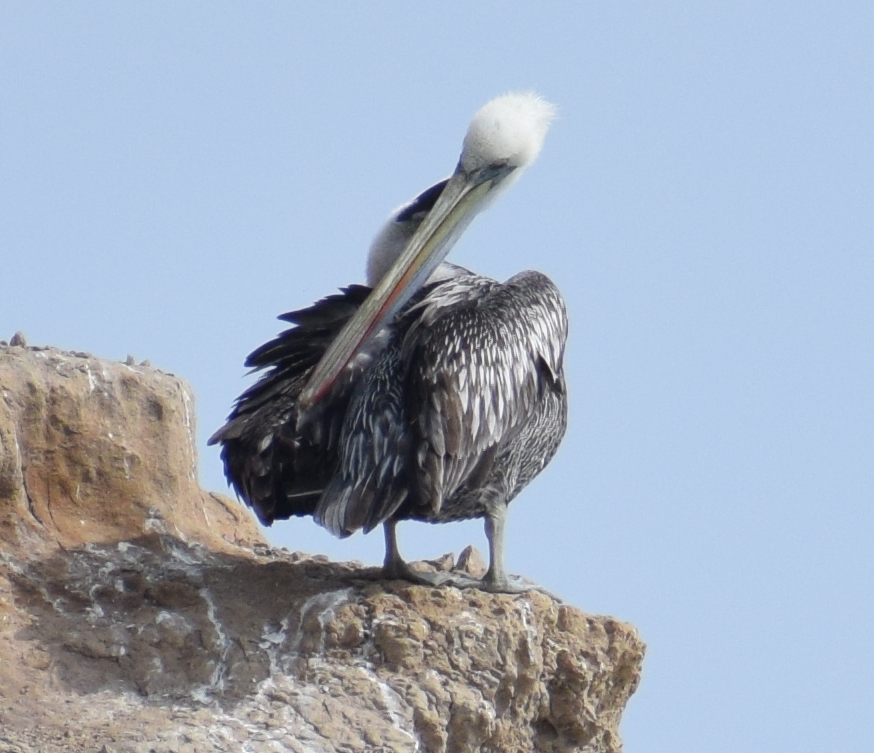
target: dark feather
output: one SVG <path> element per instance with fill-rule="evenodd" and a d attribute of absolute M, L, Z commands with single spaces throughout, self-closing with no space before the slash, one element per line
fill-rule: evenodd
<path fill-rule="evenodd" d="M 562 369 L 568 322 L 563 302 L 555 286 L 541 273 L 525 272 L 501 283 L 454 268 L 448 277 L 424 287 L 325 399 L 314 423 L 299 431 L 297 399 L 313 368 L 370 290 L 354 285 L 309 307 L 279 317 L 295 325 L 253 352 L 245 363 L 263 373 L 257 382 L 240 396 L 226 423 L 209 441 L 220 444 L 228 481 L 265 524 L 294 515 L 313 515 L 319 523 L 341 537 L 386 521 L 408 518 L 437 522 L 484 516 L 489 506 L 509 503 L 552 458 L 565 432 L 567 404 Z"/>

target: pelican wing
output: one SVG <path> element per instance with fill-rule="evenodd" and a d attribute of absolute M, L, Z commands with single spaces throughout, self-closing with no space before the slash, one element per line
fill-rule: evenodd
<path fill-rule="evenodd" d="M 312 371 L 330 344 L 370 291 L 367 287 L 354 285 L 307 308 L 285 314 L 279 318 L 295 325 L 253 352 L 246 360 L 246 365 L 263 372 L 259 380 L 239 397 L 225 425 L 209 439 L 209 444 L 222 444 L 221 456 L 229 483 L 265 524 L 294 515 L 312 514 L 336 463 L 336 441 L 345 411 L 353 375 L 338 384 L 326 402 L 327 406 L 304 432 L 298 429 L 298 397 Z"/>
<path fill-rule="evenodd" d="M 511 497 L 549 460 L 531 456 L 514 441 L 526 442 L 536 424 L 553 415 L 562 401 L 553 399 L 564 390 L 562 368 L 567 326 L 564 304 L 555 286 L 542 273 L 524 272 L 503 284 L 467 273 L 436 285 L 401 315 L 383 352 L 353 390 L 337 448 L 339 463 L 315 511 L 316 520 L 339 537 L 363 528 L 367 532 L 408 505 L 438 519 L 445 501 L 460 493 L 493 489 L 504 501 Z M 563 415 L 556 424 L 563 433 Z M 554 452 L 552 444 L 543 454 Z"/>
<path fill-rule="evenodd" d="M 481 487 L 496 471 L 514 474 L 519 468 L 496 469 L 508 446 L 520 439 L 541 413 L 545 392 L 564 392 L 562 370 L 568 320 L 562 298 L 549 278 L 537 272 L 523 272 L 502 284 L 477 276 L 459 278 L 443 285 L 420 304 L 416 323 L 409 329 L 404 344 L 409 383 L 410 415 L 415 441 L 414 459 L 419 501 L 438 516 L 445 501 L 462 491 Z M 516 478 L 505 478 L 500 484 L 510 493 L 516 486 Z"/>

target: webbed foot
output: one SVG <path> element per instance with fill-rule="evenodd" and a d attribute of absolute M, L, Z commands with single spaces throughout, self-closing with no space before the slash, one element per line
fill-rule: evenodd
<path fill-rule="evenodd" d="M 386 563 L 383 568 L 383 577 L 387 580 L 405 580 L 420 585 L 435 587 L 439 587 L 445 585 L 451 574 L 444 572 L 432 572 L 415 570 L 409 566 L 406 562 L 400 559 L 396 559 Z"/>
<path fill-rule="evenodd" d="M 450 580 L 449 584 L 461 588 L 475 588 L 492 593 L 515 594 L 522 594 L 535 591 L 545 594 L 555 601 L 561 603 L 562 599 L 542 586 L 519 576 L 508 575 L 500 579 L 492 578 L 487 575 L 482 579 L 463 578 L 457 583 Z"/>

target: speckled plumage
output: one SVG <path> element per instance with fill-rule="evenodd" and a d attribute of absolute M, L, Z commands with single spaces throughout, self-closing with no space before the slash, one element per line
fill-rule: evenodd
<path fill-rule="evenodd" d="M 399 317 L 387 346 L 353 390 L 340 437 L 337 468 L 318 505 L 316 519 L 337 535 L 348 535 L 359 528 L 370 529 L 392 517 L 439 522 L 484 516 L 490 506 L 508 503 L 552 457 L 565 431 L 566 403 L 562 368 L 567 322 L 563 301 L 554 286 L 543 274 L 525 271 L 503 284 L 472 274 L 457 276 L 433 287 Z"/>
<path fill-rule="evenodd" d="M 450 278 L 425 287 L 397 318 L 374 349 L 332 392 L 330 403 L 302 429 L 297 428 L 296 397 L 321 354 L 366 294 L 367 288 L 355 285 L 306 309 L 282 317 L 297 324 L 254 352 L 246 363 L 266 373 L 240 397 L 228 421 L 209 441 L 222 443 L 222 457 L 229 482 L 265 524 L 296 515 L 309 515 L 340 537 L 390 520 L 410 519 L 441 522 L 484 516 L 490 507 L 508 504 L 551 460 L 565 432 L 567 402 L 562 368 L 568 321 L 561 296 L 548 278 L 537 272 L 524 272 L 502 283 L 455 268 Z"/>

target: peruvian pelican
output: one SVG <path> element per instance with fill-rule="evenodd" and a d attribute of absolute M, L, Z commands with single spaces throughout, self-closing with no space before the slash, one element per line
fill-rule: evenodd
<path fill-rule="evenodd" d="M 371 246 L 367 268 L 368 287 L 355 284 L 310 306 L 278 317 L 294 325 L 249 355 L 246 365 L 262 372 L 259 380 L 239 397 L 226 423 L 208 442 L 222 444 L 221 454 L 229 483 L 267 526 L 277 519 L 308 515 L 340 538 L 383 524 L 386 538 L 385 577 L 515 592 L 530 588 L 505 572 L 503 539 L 508 503 L 549 463 L 565 433 L 567 410 L 563 363 L 568 324 L 564 302 L 555 285 L 540 272 L 525 271 L 502 283 L 442 261 L 473 217 L 509 187 L 538 156 L 555 108 L 534 93 L 512 93 L 490 101 L 475 114 L 465 137 L 458 166 L 450 177 L 429 188 L 390 216 Z M 483 581 L 414 572 L 400 556 L 395 531 L 397 521 L 411 519 L 435 523 L 484 517 L 491 561 Z"/>

